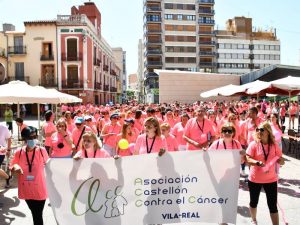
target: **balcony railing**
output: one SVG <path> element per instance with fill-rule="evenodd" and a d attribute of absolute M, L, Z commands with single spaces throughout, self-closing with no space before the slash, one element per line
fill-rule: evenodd
<path fill-rule="evenodd" d="M 83 82 L 82 80 L 74 79 L 69 79 L 65 80 L 62 80 L 62 88 L 75 89 L 83 88 Z"/>
<path fill-rule="evenodd" d="M 26 54 L 26 46 L 9 46 L 8 49 L 8 54 L 14 54 L 19 55 L 17 54 L 22 55 Z"/>
<path fill-rule="evenodd" d="M 156 6 L 158 7 L 151 6 L 153 7 L 147 7 L 146 10 L 148 12 L 156 12 L 161 11 L 161 7 Z"/>
<path fill-rule="evenodd" d="M 215 41 L 199 41 L 199 44 L 202 45 L 215 45 Z"/>
<path fill-rule="evenodd" d="M 162 40 L 160 39 L 158 40 L 146 40 L 145 44 L 147 45 L 152 44 L 162 44 Z"/>
<path fill-rule="evenodd" d="M 214 25 L 215 24 L 215 20 L 207 20 L 199 19 L 198 22 L 200 24 Z"/>
<path fill-rule="evenodd" d="M 162 30 L 160 29 L 149 29 L 144 33 L 149 34 L 158 33 L 162 33 Z"/>
<path fill-rule="evenodd" d="M 161 22 L 161 18 L 160 17 L 155 19 L 146 18 L 144 21 L 144 22 L 149 23 L 160 23 Z"/>
<path fill-rule="evenodd" d="M 108 72 L 109 66 L 107 65 L 103 65 L 103 70 L 107 72 Z"/>
<path fill-rule="evenodd" d="M 109 91 L 109 85 L 104 85 L 104 91 Z"/>
<path fill-rule="evenodd" d="M 64 61 L 82 61 L 82 53 L 79 53 L 75 55 L 76 54 L 70 54 L 62 53 L 61 56 L 61 60 Z"/>
<path fill-rule="evenodd" d="M 40 60 L 43 61 L 53 61 L 54 59 L 54 55 L 41 55 Z"/>
<path fill-rule="evenodd" d="M 100 82 L 95 82 L 95 89 L 97 89 L 101 90 L 102 88 L 102 83 Z"/>
<path fill-rule="evenodd" d="M 110 92 L 117 92 L 117 88 L 115 87 L 110 87 Z"/>
<path fill-rule="evenodd" d="M 216 52 L 210 51 L 200 51 L 199 54 L 201 56 L 215 56 L 216 54 Z"/>
<path fill-rule="evenodd" d="M 203 67 L 216 67 L 216 63 L 212 62 L 199 62 L 199 65 Z"/>
<path fill-rule="evenodd" d="M 97 58 L 94 58 L 93 62 L 95 66 L 100 66 L 101 62 L 101 60 Z"/>
<path fill-rule="evenodd" d="M 200 14 L 205 14 L 214 15 L 215 13 L 215 11 L 214 10 L 206 9 L 199 9 L 198 12 Z"/>
<path fill-rule="evenodd" d="M 116 70 L 111 69 L 110 74 L 116 76 L 117 75 L 115 71 Z"/>
<path fill-rule="evenodd" d="M 149 55 L 158 55 L 162 54 L 162 50 L 158 49 L 156 50 L 149 50 L 145 51 L 144 55 L 146 56 Z"/>
<path fill-rule="evenodd" d="M 45 87 L 56 87 L 58 86 L 56 80 L 53 78 L 49 78 L 51 79 L 40 79 L 39 81 L 39 85 Z"/>
<path fill-rule="evenodd" d="M 197 1 L 201 4 L 213 4 L 216 2 L 213 0 L 199 0 Z"/>
<path fill-rule="evenodd" d="M 146 66 L 162 66 L 162 61 L 148 61 L 144 64 L 146 64 Z"/>
<path fill-rule="evenodd" d="M 201 35 L 207 36 L 207 35 L 211 36 L 209 35 L 215 35 L 215 32 L 213 31 L 199 31 L 198 34 Z"/>

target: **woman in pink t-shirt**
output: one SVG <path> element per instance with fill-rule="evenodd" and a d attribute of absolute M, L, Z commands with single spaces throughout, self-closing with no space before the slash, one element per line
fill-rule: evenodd
<path fill-rule="evenodd" d="M 64 119 L 59 119 L 57 122 L 56 126 L 57 132 L 56 132 L 51 136 L 51 140 L 49 154 L 51 158 L 71 158 L 72 156 L 72 146 L 73 142 L 72 139 L 71 134 L 67 129 L 67 124 Z"/>
<path fill-rule="evenodd" d="M 97 139 L 96 135 L 92 131 L 88 131 L 84 133 L 82 137 L 82 146 L 80 150 L 80 151 L 77 152 L 73 158 L 77 160 L 79 159 L 86 158 L 107 158 L 111 157 L 109 153 L 105 150 L 101 148 L 99 141 Z"/>
<path fill-rule="evenodd" d="M 166 140 L 161 134 L 160 126 L 158 121 L 156 118 L 152 117 L 148 117 L 145 121 L 144 128 L 145 126 L 145 133 L 141 135 L 138 136 L 134 149 L 134 154 L 142 154 L 159 153 L 159 155 L 162 155 L 167 150 L 167 145 Z"/>
<path fill-rule="evenodd" d="M 247 161 L 250 166 L 250 171 L 248 184 L 250 196 L 250 213 L 254 224 L 257 224 L 256 219 L 257 210 L 257 206 L 261 189 L 263 187 L 266 194 L 269 210 L 272 222 L 273 225 L 279 225 L 279 219 L 277 205 L 277 188 L 278 176 L 276 166 L 277 168 L 277 163 L 283 165 L 284 161 L 282 157 L 282 151 L 279 147 L 275 140 L 270 124 L 267 122 L 265 122 L 256 127 L 255 140 L 249 144 L 246 153 L 246 157 Z"/>
<path fill-rule="evenodd" d="M 292 126 L 291 129 L 294 129 L 294 123 L 297 111 L 297 107 L 296 107 L 295 103 L 291 102 L 291 104 L 289 108 L 290 119 L 289 124 L 289 128 L 292 122 Z"/>
<path fill-rule="evenodd" d="M 275 138 L 276 144 L 277 142 L 279 146 L 282 150 L 282 138 L 283 134 L 280 124 L 279 126 L 278 116 L 277 114 L 273 114 L 273 112 L 270 116 L 270 124 L 273 134 Z"/>
<path fill-rule="evenodd" d="M 133 154 L 133 148 L 139 134 L 139 131 L 134 127 L 134 123 L 135 123 L 134 119 L 130 118 L 131 119 L 125 119 L 124 123 L 122 127 L 122 131 L 121 133 L 117 135 L 116 142 L 116 154 L 120 156 L 129 156 Z M 125 139 L 128 141 L 129 145 L 130 146 L 126 149 L 120 149 L 118 144 L 121 139 Z"/>
<path fill-rule="evenodd" d="M 54 120 L 54 114 L 51 110 L 47 110 L 44 116 L 46 121 L 42 128 L 43 129 L 44 137 L 45 135 L 45 140 L 44 144 L 46 149 L 49 155 L 49 152 L 51 144 L 51 138 L 52 134 L 56 132 L 56 128 L 53 122 Z"/>
<path fill-rule="evenodd" d="M 171 134 L 170 133 L 171 127 L 168 123 L 164 123 L 160 126 L 162 134 L 165 137 L 167 144 L 168 151 L 178 151 L 178 143 L 175 137 Z"/>
<path fill-rule="evenodd" d="M 47 161 L 48 157 L 47 151 L 43 148 L 36 146 L 37 140 L 37 129 L 33 127 L 29 126 L 23 129 L 21 133 L 22 137 L 26 144 L 27 145 L 16 151 L 10 165 L 10 169 L 14 172 L 18 174 L 18 198 L 25 200 L 32 214 L 33 220 L 34 225 L 39 225 L 43 224 L 43 211 L 46 200 L 48 196 L 46 186 L 44 168 Z"/>
<path fill-rule="evenodd" d="M 172 133 L 175 137 L 176 138 L 179 145 L 178 147 L 180 151 L 184 151 L 187 150 L 187 143 L 185 139 L 183 137 L 185 127 L 187 123 L 190 118 L 188 114 L 187 115 L 186 113 L 181 116 L 181 122 L 177 123 L 174 127 L 172 131 Z"/>

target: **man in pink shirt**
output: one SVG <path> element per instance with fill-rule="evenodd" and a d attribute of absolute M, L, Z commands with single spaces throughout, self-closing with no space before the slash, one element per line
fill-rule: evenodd
<path fill-rule="evenodd" d="M 200 150 L 208 147 L 210 143 L 214 141 L 215 137 L 215 132 L 211 123 L 206 117 L 205 119 L 205 112 L 204 108 L 199 108 L 195 110 L 196 116 L 196 118 L 193 118 L 188 121 L 186 125 L 183 138 L 187 141 L 187 150 Z"/>

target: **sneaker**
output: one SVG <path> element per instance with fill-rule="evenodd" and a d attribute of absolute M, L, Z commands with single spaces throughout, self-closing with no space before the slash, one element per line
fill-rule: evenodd
<path fill-rule="evenodd" d="M 241 176 L 244 177 L 248 176 L 247 175 L 243 169 L 241 172 Z"/>
<path fill-rule="evenodd" d="M 258 225 L 257 221 L 255 220 L 256 221 L 252 220 L 251 221 L 251 225 Z"/>

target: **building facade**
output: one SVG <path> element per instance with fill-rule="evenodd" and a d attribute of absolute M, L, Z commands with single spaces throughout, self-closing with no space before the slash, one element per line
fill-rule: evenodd
<path fill-rule="evenodd" d="M 197 71 L 208 72 L 212 72 L 216 70 L 215 56 L 214 25 L 214 0 L 187 0 L 183 2 L 176 0 L 144 0 L 144 7 L 144 70 L 146 95 L 153 94 L 153 89 L 159 88 L 158 77 L 154 70 L 159 69 L 176 70 L 196 72 Z"/>
<path fill-rule="evenodd" d="M 144 47 L 142 39 L 139 39 L 138 48 L 138 67 L 137 71 L 138 87 L 138 98 L 137 98 L 139 102 L 144 102 L 145 98 L 144 93 Z"/>
<path fill-rule="evenodd" d="M 112 49 L 101 34 L 101 15 L 94 2 L 88 2 L 78 7 L 73 6 L 71 9 L 71 15 L 58 15 L 56 20 L 48 21 L 30 21 L 24 22 L 26 32 L 4 31 L 0 34 L 0 39 L 4 39 L 4 46 L 0 46 L 4 55 L 0 60 L 5 69 L 5 79 L 1 82 L 3 83 L 13 80 L 23 80 L 27 82 L 31 85 L 41 85 L 45 87 L 57 88 L 59 90 L 82 98 L 84 103 L 104 104 L 110 102 L 118 102 L 118 80 L 120 77 L 121 70 L 116 64 Z"/>
<path fill-rule="evenodd" d="M 127 83 L 127 79 L 126 60 L 126 51 L 122 51 L 124 50 L 121 48 L 113 48 L 113 54 L 115 58 L 116 65 L 120 68 L 120 77 L 118 82 L 119 84 L 119 86 L 118 86 L 120 90 L 119 102 L 124 102 L 126 98 Z"/>
<path fill-rule="evenodd" d="M 267 31 L 253 31 L 252 22 L 252 18 L 236 17 L 233 19 L 229 19 L 226 24 L 226 30 L 216 30 L 217 54 L 218 72 L 228 74 L 243 74 L 272 65 L 280 64 L 280 42 L 277 38 L 276 34 L 273 30 Z"/>

